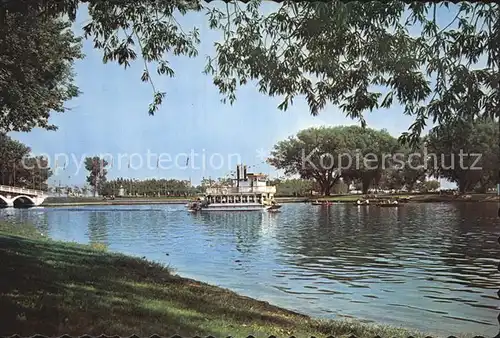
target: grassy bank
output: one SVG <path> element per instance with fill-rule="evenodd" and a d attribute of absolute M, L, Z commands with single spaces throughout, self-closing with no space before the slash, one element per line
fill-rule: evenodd
<path fill-rule="evenodd" d="M 3 311 L 3 323 L 0 335 L 18 334 L 22 336 L 37 334 L 52 335 L 71 334 L 145 335 L 158 334 L 165 337 L 175 334 L 186 336 L 203 335 L 245 337 L 251 334 L 257 337 L 267 337 L 272 334 L 281 337 L 304 337 L 333 335 L 337 337 L 346 337 L 353 334 L 361 338 L 386 337 L 424 337 L 417 333 L 385 326 L 374 326 L 352 321 L 320 321 L 249 298 L 238 295 L 230 291 L 174 275 L 169 268 L 144 260 L 107 252 L 102 248 L 49 240 L 29 225 L 21 226 L 8 223 L 0 223 L 0 306 Z"/>

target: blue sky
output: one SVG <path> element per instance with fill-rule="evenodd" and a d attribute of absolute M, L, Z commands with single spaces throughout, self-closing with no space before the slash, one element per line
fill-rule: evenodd
<path fill-rule="evenodd" d="M 179 19 L 185 28 L 199 27 L 201 41 L 198 58 L 170 57 L 169 61 L 176 74 L 174 78 L 162 77 L 156 80 L 156 86 L 167 93 L 166 99 L 155 116 L 148 116 L 147 109 L 152 97 L 151 87 L 139 80 L 144 66 L 141 59 L 126 70 L 115 64 L 103 64 L 101 52 L 93 49 L 91 41 L 84 41 L 85 59 L 77 63 L 75 67 L 77 84 L 83 94 L 78 98 L 66 104 L 73 109 L 63 114 L 52 115 L 51 121 L 60 128 L 56 131 L 35 130 L 29 133 L 12 133 L 11 136 L 29 145 L 35 154 L 48 154 L 53 167 L 56 154 L 65 154 L 69 157 L 66 170 L 59 169 L 51 181 L 66 184 L 82 184 L 85 180 L 86 173 L 78 164 L 82 157 L 101 154 L 114 154 L 113 166 L 109 171 L 108 177 L 192 179 L 197 184 L 203 176 L 222 177 L 236 165 L 236 157 L 229 154 L 238 154 L 243 162 L 249 165 L 260 163 L 259 150 L 269 151 L 275 143 L 305 128 L 313 126 L 346 125 L 357 124 L 356 120 L 347 119 L 339 109 L 329 106 L 316 117 L 311 116 L 305 100 L 297 98 L 285 113 L 276 108 L 282 99 L 263 96 L 253 84 L 238 89 L 237 100 L 232 106 L 221 102 L 221 97 L 210 76 L 202 74 L 207 55 L 214 55 L 213 42 L 221 39 L 220 34 L 209 29 L 205 13 L 187 15 Z M 365 114 L 369 127 L 380 129 L 384 128 L 397 137 L 410 126 L 413 118 L 402 115 L 402 108 L 396 105 L 389 109 L 385 109 Z M 200 158 L 191 158 L 191 165 L 199 169 L 176 168 L 172 164 L 170 169 L 156 169 L 157 157 L 151 157 L 150 166 L 140 166 L 139 156 L 146 161 L 148 151 L 154 154 L 164 153 L 162 164 L 169 155 L 173 162 L 177 154 L 193 152 L 206 155 L 206 170 L 202 169 Z M 215 153 L 220 153 L 225 160 L 221 169 L 210 168 L 209 158 Z M 75 24 L 76 31 L 79 35 L 87 17 L 82 10 Z M 275 175 L 275 171 L 263 163 L 254 170 Z M 137 153 L 133 159 L 132 168 L 128 168 L 128 156 Z M 186 157 L 180 154 L 178 162 L 182 167 L 185 163 Z M 269 3 L 267 9 L 277 5 Z M 122 160 L 118 161 L 118 154 L 122 154 Z M 220 158 L 213 164 L 219 166 Z M 59 165 L 63 166 L 62 156 Z"/>

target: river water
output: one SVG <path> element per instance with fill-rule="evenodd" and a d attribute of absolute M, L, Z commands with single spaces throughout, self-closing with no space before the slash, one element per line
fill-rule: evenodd
<path fill-rule="evenodd" d="M 413 328 L 440 335 L 471 333 L 492 337 L 498 332 L 496 291 L 500 288 L 500 275 L 496 269 L 500 256 L 500 246 L 497 241 L 500 231 L 496 203 L 436 204 L 408 204 L 398 208 L 359 207 L 343 204 L 336 204 L 328 207 L 305 204 L 285 204 L 281 213 L 248 212 L 189 214 L 182 205 L 114 206 L 63 208 L 0 209 L 0 217 L 32 222 L 52 238 L 87 243 L 103 243 L 112 251 L 141 256 L 170 265 L 178 274 L 231 289 L 239 293 L 320 318 L 353 318 Z"/>

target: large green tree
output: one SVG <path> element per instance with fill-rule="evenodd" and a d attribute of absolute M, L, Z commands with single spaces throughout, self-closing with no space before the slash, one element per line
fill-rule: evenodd
<path fill-rule="evenodd" d="M 75 36 L 71 29 L 71 23 L 67 20 L 40 15 L 39 11 L 33 9 L 19 10 L 28 1 L 3 1 L 0 5 L 0 131 L 28 131 L 36 127 L 53 130 L 57 127 L 49 123 L 50 112 L 66 112 L 65 102 L 77 96 L 80 92 L 74 83 L 73 62 L 82 57 L 80 39 Z"/>
<path fill-rule="evenodd" d="M 413 147 L 405 146 L 401 146 L 391 159 L 392 165 L 389 166 L 383 171 L 381 179 L 381 188 L 398 190 L 404 188 L 411 192 L 414 189 L 417 182 L 424 182 L 429 171 L 427 163 L 427 154 L 424 143 L 420 142 Z"/>
<path fill-rule="evenodd" d="M 369 128 L 364 128 L 357 126 L 344 127 L 344 133 L 346 141 L 345 146 L 345 150 L 350 156 L 352 163 L 342 169 L 342 177 L 350 181 L 360 181 L 363 193 L 366 194 L 369 188 L 379 183 L 385 170 L 394 166 L 393 159 L 395 155 L 399 151 L 400 147 L 396 139 L 385 130 L 376 130 Z"/>
<path fill-rule="evenodd" d="M 313 181 L 308 179 L 286 179 L 284 180 L 278 180 L 274 182 L 271 182 L 271 184 L 276 186 L 276 190 L 277 190 L 276 194 L 282 196 L 305 196 L 309 195 L 313 189 Z"/>
<path fill-rule="evenodd" d="M 102 193 L 102 190 L 105 186 L 107 171 L 106 166 L 109 164 L 106 160 L 96 156 L 92 157 L 86 157 L 84 163 L 85 169 L 90 173 L 87 177 L 87 182 L 93 189 L 93 193 L 95 197 L 98 193 Z"/>
<path fill-rule="evenodd" d="M 262 0 L 252 0 L 245 4 L 232 0 L 222 6 L 202 5 L 201 1 L 165 0 L 116 1 L 82 0 L 66 0 L 60 1 L 34 0 L 30 1 L 3 1 L 0 10 L 0 21 L 10 13 L 29 14 L 34 12 L 43 17 L 58 17 L 65 14 L 73 22 L 80 4 L 87 4 L 90 21 L 84 28 L 85 36 L 93 40 L 95 48 L 102 50 L 104 62 L 115 61 L 126 67 L 134 60 L 145 63 L 142 80 L 152 85 L 154 97 L 149 109 L 150 115 L 156 111 L 165 94 L 153 84 L 153 72 L 148 68 L 153 65 L 158 73 L 173 76 L 175 71 L 169 66 L 168 54 L 195 56 L 199 37 L 196 29 L 189 30 L 178 23 L 174 16 L 206 9 L 211 27 L 224 33 L 222 41 L 215 42 L 216 55 L 209 58 L 206 71 L 213 74 L 214 83 L 230 102 L 234 101 L 237 87 L 253 80 L 257 81 L 260 91 L 271 96 L 279 95 L 285 98 L 279 108 L 286 109 L 298 96 L 305 96 L 312 114 L 317 114 L 330 102 L 343 109 L 347 115 L 364 121 L 363 112 L 400 103 L 406 114 L 414 116 L 415 123 L 410 126 L 410 133 L 403 136 L 419 136 L 429 118 L 440 123 L 453 119 L 484 114 L 499 116 L 498 64 L 500 45 L 500 26 L 498 5 L 493 3 L 433 3 L 392 1 L 386 2 L 305 2 L 285 1 L 269 14 L 260 10 Z M 441 22 L 443 17 L 450 17 L 449 22 Z M 18 38 L 20 45 L 27 40 Z"/>
<path fill-rule="evenodd" d="M 102 50 L 104 62 L 114 61 L 126 67 L 133 61 L 144 62 L 143 82 L 151 83 L 154 97 L 148 112 L 154 114 L 166 94 L 153 84 L 154 73 L 150 67 L 155 67 L 157 73 L 173 77 L 174 71 L 169 65 L 169 54 L 196 56 L 199 39 L 198 30 L 180 26 L 174 16 L 206 9 L 210 26 L 222 32 L 222 41 L 215 42 L 216 55 L 210 57 L 206 69 L 221 92 L 231 102 L 235 101 L 237 86 L 256 81 L 260 91 L 268 95 L 284 97 L 278 108 L 285 109 L 298 97 L 304 96 L 312 114 L 318 114 L 329 103 L 339 106 L 347 115 L 364 123 L 363 112 L 400 103 L 404 113 L 413 116 L 414 120 L 403 140 L 420 135 L 429 118 L 441 124 L 449 120 L 480 115 L 498 116 L 500 95 L 498 87 L 500 30 L 498 5 L 493 3 L 433 3 L 392 1 L 386 2 L 304 2 L 286 1 L 270 12 L 260 11 L 262 0 L 252 0 L 245 4 L 235 1 L 220 5 L 202 5 L 201 1 L 167 0 L 110 1 L 90 0 L 34 1 L 3 1 L 0 6 L 0 26 L 11 13 L 25 16 L 34 12 L 41 18 L 66 16 L 73 22 L 80 5 L 85 4 L 89 14 L 89 22 L 84 28 L 85 36 L 93 40 L 95 48 Z M 29 36 L 16 39 L 16 46 L 28 43 Z M 441 22 L 443 17 L 452 17 L 448 22 Z"/>
<path fill-rule="evenodd" d="M 303 179 L 313 179 L 318 183 L 322 194 L 329 195 L 332 187 L 340 179 L 340 165 L 339 160 L 342 160 L 339 155 L 345 147 L 345 140 L 342 127 L 325 128 L 311 128 L 300 131 L 296 136 L 280 142 L 275 145 L 268 162 L 276 168 L 284 171 L 285 175 L 299 175 Z"/>
<path fill-rule="evenodd" d="M 49 166 L 49 162 L 48 159 L 42 156 L 37 156 L 33 157 L 28 155 L 23 158 L 21 162 L 22 165 L 16 170 L 16 179 L 20 187 L 21 186 L 27 188 L 45 191 L 48 191 L 48 179 L 54 174 Z"/>
<path fill-rule="evenodd" d="M 175 75 L 166 57 L 167 54 L 195 56 L 197 54 L 196 45 L 199 41 L 197 29 L 186 33 L 176 20 L 174 14 L 200 10 L 201 6 L 194 1 L 170 0 L 145 0 L 133 2 L 128 1 L 72 0 L 53 1 L 49 0 L 36 0 L 0 1 L 0 131 L 28 131 L 36 127 L 54 130 L 58 127 L 49 123 L 50 113 L 66 111 L 65 102 L 77 96 L 80 92 L 74 82 L 73 62 L 82 58 L 80 38 L 75 37 L 70 25 L 75 21 L 77 10 L 88 10 L 90 20 L 83 28 L 85 37 L 93 40 L 95 48 L 103 52 L 103 62 L 115 61 L 126 68 L 139 57 L 145 66 L 141 80 L 150 84 L 153 90 L 154 98 L 149 108 L 149 113 L 154 114 L 166 94 L 155 87 L 153 80 L 154 74 L 149 68 L 154 65 L 158 74 Z"/>
<path fill-rule="evenodd" d="M 25 55 L 34 55 L 32 61 L 26 64 L 30 73 L 39 74 L 46 67 L 53 65 L 67 77 L 58 77 L 54 82 L 60 86 L 69 84 L 66 98 L 60 94 L 49 102 L 56 107 L 48 107 L 53 110 L 62 110 L 62 103 L 76 94 L 76 87 L 72 85 L 72 79 L 69 75 L 69 69 L 64 66 L 80 56 L 76 48 L 68 48 L 68 43 L 77 42 L 70 30 L 64 30 L 64 36 L 60 28 L 67 27 L 67 23 L 74 23 L 78 11 L 88 11 L 89 19 L 83 29 L 84 37 L 92 40 L 95 48 L 103 52 L 103 62 L 116 62 L 126 68 L 134 61 L 140 61 L 144 66 L 144 71 L 140 79 L 152 86 L 154 98 L 148 109 L 149 114 L 154 114 L 166 94 L 155 86 L 153 79 L 155 74 L 173 76 L 175 71 L 170 67 L 167 55 L 185 55 L 192 57 L 197 55 L 196 47 L 199 42 L 199 34 L 197 28 L 187 31 L 177 22 L 175 15 L 202 10 L 201 3 L 197 1 L 169 0 L 111 1 L 89 0 L 64 0 L 60 1 L 42 0 L 22 1 L 4 1 L 0 3 L 0 18 L 1 46 L 10 44 L 19 47 L 8 54 L 6 60 L 11 63 L 24 55 L 24 51 L 31 51 Z M 43 110 L 43 114 L 25 113 L 25 119 L 31 120 L 43 126 L 47 126 L 46 118 L 50 110 Z M 55 86 L 44 86 L 40 83 L 35 89 L 44 94 Z M 24 77 L 16 73 L 5 78 L 22 82 Z M 46 108 L 49 103 L 33 105 L 38 109 Z M 23 99 L 31 98 L 19 91 Z M 58 52 L 60 58 L 53 58 Z M 13 22 L 15 17 L 21 22 Z M 31 35 L 26 35 L 25 31 L 30 31 Z M 30 125 L 21 130 L 29 130 Z M 68 18 L 64 22 L 61 17 Z M 35 48 L 35 53 L 30 52 Z"/>
<path fill-rule="evenodd" d="M 398 141 L 384 130 L 379 131 L 368 128 L 364 128 L 357 126 L 339 126 L 335 127 L 310 128 L 301 131 L 295 136 L 276 144 L 269 159 L 269 163 L 278 169 L 283 170 L 288 175 L 298 174 L 304 179 L 313 179 L 319 186 L 322 194 L 329 195 L 333 186 L 343 177 L 349 182 L 356 180 L 361 180 L 365 194 L 371 184 L 379 179 L 384 169 L 391 165 L 391 156 L 398 148 Z"/>
<path fill-rule="evenodd" d="M 498 176 L 498 168 L 500 168 L 499 127 L 498 121 L 484 118 L 466 122 L 455 122 L 433 128 L 430 132 L 427 142 L 427 148 L 429 155 L 429 167 L 435 177 L 442 177 L 457 184 L 461 194 L 477 187 L 483 191 L 494 186 Z"/>
<path fill-rule="evenodd" d="M 330 103 L 339 106 L 347 115 L 364 123 L 363 112 L 381 108 L 387 108 L 396 103 L 403 107 L 403 113 L 414 117 L 414 122 L 409 128 L 409 132 L 402 135 L 402 140 L 416 142 L 429 119 L 440 124 L 446 121 L 483 115 L 499 116 L 499 102 L 500 94 L 498 86 L 500 39 L 499 6 L 492 3 L 471 3 L 463 2 L 459 4 L 414 2 L 409 4 L 401 1 L 377 2 L 352 1 L 304 2 L 286 1 L 281 3 L 278 10 L 268 13 L 259 10 L 261 1 L 255 0 L 245 5 L 233 2 L 223 10 L 215 8 L 210 11 L 211 26 L 224 32 L 224 41 L 216 43 L 217 55 L 208 61 L 207 72 L 214 74 L 214 84 L 233 102 L 238 85 L 256 82 L 261 92 L 271 96 L 280 96 L 284 98 L 278 108 L 285 109 L 297 98 L 303 96 L 307 100 L 311 114 L 316 115 Z"/>
<path fill-rule="evenodd" d="M 47 159 L 40 156 L 31 156 L 31 148 L 18 141 L 13 139 L 4 133 L 0 133 L 0 184 L 47 191 L 48 187 L 47 181 L 53 175 Z"/>

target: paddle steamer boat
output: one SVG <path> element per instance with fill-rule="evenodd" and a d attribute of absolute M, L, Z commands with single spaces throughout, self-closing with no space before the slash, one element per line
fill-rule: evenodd
<path fill-rule="evenodd" d="M 247 173 L 247 165 L 238 165 L 236 169 L 236 179 L 232 180 L 232 186 L 222 187 L 211 187 L 207 188 L 205 194 L 187 205 L 189 211 L 193 212 L 208 211 L 275 211 L 282 206 L 276 203 L 274 197 L 276 190 L 276 186 L 267 186 L 266 176 L 262 174 Z"/>

